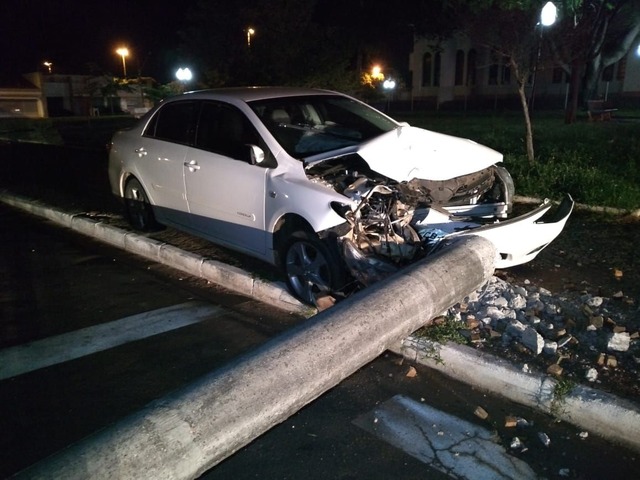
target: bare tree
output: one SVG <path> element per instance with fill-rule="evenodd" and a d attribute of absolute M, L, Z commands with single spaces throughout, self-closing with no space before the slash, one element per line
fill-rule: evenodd
<path fill-rule="evenodd" d="M 550 33 L 551 42 L 556 58 L 570 76 L 570 102 L 567 107 L 565 123 L 574 123 L 580 98 L 584 101 L 591 99 L 596 95 L 598 81 L 602 74 L 603 69 L 616 63 L 628 53 L 640 35 L 640 0 L 566 0 L 558 2 L 561 12 L 559 22 Z"/>
<path fill-rule="evenodd" d="M 525 122 L 526 155 L 530 163 L 536 162 L 533 137 L 533 129 L 526 89 L 529 80 L 538 66 L 539 54 L 541 48 L 539 31 L 536 27 L 542 4 L 541 0 L 488 0 L 482 1 L 469 0 L 460 2 L 460 16 L 463 20 L 464 30 L 475 42 L 488 48 L 492 55 L 509 66 L 516 81 L 517 91 Z"/>

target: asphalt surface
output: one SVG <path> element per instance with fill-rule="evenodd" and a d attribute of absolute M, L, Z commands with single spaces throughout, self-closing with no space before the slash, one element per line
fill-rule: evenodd
<path fill-rule="evenodd" d="M 578 388 L 562 399 L 563 408 L 559 411 L 553 404 L 558 402 L 553 393 L 557 382 L 551 377 L 522 372 L 498 358 L 479 353 L 468 347 L 448 345 L 441 346 L 440 356 L 446 359 L 443 365 L 434 362 L 429 347 L 410 337 L 401 345 L 397 345 L 394 350 L 412 360 L 440 370 L 444 373 L 490 392 L 559 416 L 566 421 L 636 450 L 640 451 L 640 408 L 629 402 L 608 394 L 584 387 Z M 96 239 L 202 278 L 221 284 L 235 292 L 267 302 L 276 307 L 290 311 L 313 313 L 290 296 L 283 285 L 253 278 L 251 274 L 238 268 L 207 260 L 198 256 L 129 232 L 106 225 L 94 219 L 71 215 L 2 191 L 0 200 L 9 205 L 48 219 Z"/>

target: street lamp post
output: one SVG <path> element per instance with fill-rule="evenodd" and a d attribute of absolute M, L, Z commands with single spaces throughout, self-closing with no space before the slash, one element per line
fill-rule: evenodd
<path fill-rule="evenodd" d="M 538 38 L 538 43 L 537 54 L 535 60 L 532 78 L 532 84 L 531 93 L 529 101 L 529 112 L 533 111 L 535 95 L 536 79 L 539 60 L 540 60 L 543 34 L 544 27 L 552 26 L 555 22 L 557 17 L 557 9 L 553 2 L 549 1 L 544 6 L 541 11 L 539 24 L 540 28 L 540 34 Z"/>
<path fill-rule="evenodd" d="M 390 103 L 391 97 L 393 94 L 394 89 L 396 88 L 396 84 L 395 80 L 389 78 L 385 80 L 384 81 L 382 85 L 384 90 L 385 90 L 387 98 L 387 114 L 390 110 Z"/>
<path fill-rule="evenodd" d="M 250 49 L 251 45 L 251 37 L 255 34 L 255 30 L 253 28 L 249 27 L 247 30 L 247 45 Z"/>
<path fill-rule="evenodd" d="M 127 77 L 126 66 L 126 62 L 125 58 L 129 55 L 129 50 L 125 47 L 121 47 L 116 50 L 116 53 L 121 56 L 122 60 L 123 70 L 123 77 L 125 78 Z"/>

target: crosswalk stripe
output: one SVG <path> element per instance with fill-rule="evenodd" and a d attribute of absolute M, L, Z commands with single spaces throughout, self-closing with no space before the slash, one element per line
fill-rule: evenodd
<path fill-rule="evenodd" d="M 396 395 L 373 410 L 357 418 L 353 423 L 368 432 L 402 450 L 406 453 L 453 478 L 461 480 L 533 480 L 538 478 L 529 465 L 522 460 L 509 454 L 496 440 L 494 434 L 486 428 L 469 422 L 402 395 Z"/>
<path fill-rule="evenodd" d="M 223 307 L 210 305 L 202 302 L 192 301 L 181 304 L 138 314 L 114 321 L 74 331 L 21 345 L 0 350 L 0 381 L 5 379 L 53 365 L 75 359 L 137 340 L 180 328 L 227 312 Z"/>

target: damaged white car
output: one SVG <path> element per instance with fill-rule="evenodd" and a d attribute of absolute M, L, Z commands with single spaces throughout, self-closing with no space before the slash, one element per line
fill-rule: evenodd
<path fill-rule="evenodd" d="M 401 124 L 358 100 L 335 92 L 292 88 L 258 87 L 190 92 L 163 102 L 132 128 L 115 134 L 110 150 L 109 175 L 113 193 L 124 199 L 128 218 L 137 229 L 152 229 L 157 223 L 173 226 L 282 267 L 291 292 L 310 305 L 325 296 L 337 297 L 374 282 L 438 249 L 444 239 L 472 233 L 491 239 L 500 255 L 495 265 L 500 269 L 530 261 L 562 231 L 574 205 L 569 196 L 553 212 L 549 201 L 523 216 L 510 219 L 514 190 L 512 178 L 501 164 L 502 154 L 473 142 Z"/>

